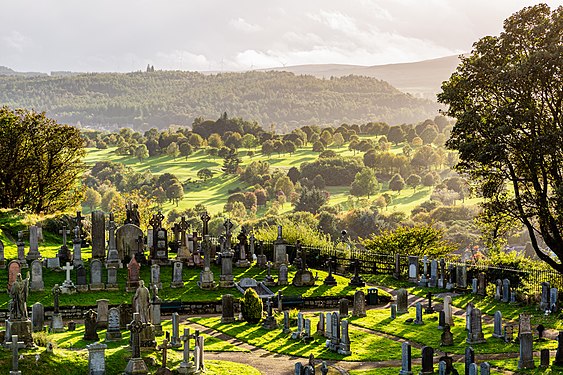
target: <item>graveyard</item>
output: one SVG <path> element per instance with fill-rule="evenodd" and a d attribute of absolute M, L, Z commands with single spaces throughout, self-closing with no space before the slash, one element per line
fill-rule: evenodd
<path fill-rule="evenodd" d="M 4 373 L 57 373 L 130 374 L 167 373 L 250 374 L 270 373 L 321 374 L 426 374 L 563 373 L 563 351 L 557 339 L 562 328 L 558 306 L 560 275 L 548 273 L 532 287 L 516 278 L 494 279 L 495 272 L 468 263 L 397 255 L 387 264 L 379 264 L 376 273 L 356 252 L 328 253 L 283 240 L 283 227 L 278 227 L 278 240 L 268 245 L 242 229 L 234 235 L 230 221 L 226 219 L 223 232 L 211 237 L 206 225 L 209 216 L 202 213 L 203 233 L 189 233 L 185 224 L 169 239 L 159 214 L 154 214 L 147 234 L 136 225 L 133 205 L 127 205 L 127 221 L 119 226 L 102 212 L 91 213 L 92 236 L 86 245 L 81 230 L 84 217 L 77 213 L 72 231 L 61 227 L 62 245 L 40 245 L 41 229 L 35 225 L 18 235 L 15 246 L 1 246 L 0 279 L 9 292 L 0 297 L 0 315 L 6 322 L 1 333 L 4 350 L 0 350 L 0 367 Z M 258 318 L 248 319 L 247 297 L 258 301 Z"/>

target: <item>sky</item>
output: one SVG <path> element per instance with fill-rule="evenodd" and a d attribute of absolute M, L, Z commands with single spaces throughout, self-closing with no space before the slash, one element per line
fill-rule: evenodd
<path fill-rule="evenodd" d="M 485 35 L 498 35 L 502 29 L 502 22 L 513 13 L 537 2 L 518 0 L 285 0 L 152 0 L 3 0 L 0 6 L 0 65 L 19 71 L 36 71 L 125 72 L 145 69 L 148 64 L 163 70 L 232 71 L 307 64 L 331 64 L 374 65 L 418 61 L 469 52 L 473 43 Z M 545 1 L 553 8 L 563 5 L 563 0 Z"/>

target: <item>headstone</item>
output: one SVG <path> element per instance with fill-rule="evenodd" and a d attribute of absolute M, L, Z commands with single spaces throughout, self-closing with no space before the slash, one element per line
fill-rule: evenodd
<path fill-rule="evenodd" d="M 85 330 L 83 340 L 90 341 L 98 341 L 99 339 L 97 332 L 97 313 L 92 309 L 91 309 L 84 313 L 84 318 Z"/>
<path fill-rule="evenodd" d="M 97 259 L 93 259 L 90 263 L 90 290 L 95 291 L 103 290 L 105 286 L 102 280 L 103 265 L 101 260 Z"/>
<path fill-rule="evenodd" d="M 162 358 L 162 362 L 161 367 L 157 370 L 157 374 L 160 375 L 172 375 L 172 371 L 167 367 L 167 359 L 168 351 L 171 347 L 167 339 L 164 339 L 161 345 L 158 346 L 157 349 L 162 351 L 161 358 Z"/>
<path fill-rule="evenodd" d="M 414 324 L 421 325 L 425 323 L 423 323 L 422 304 L 419 302 L 417 302 L 415 306 L 416 306 L 416 312 Z"/>
<path fill-rule="evenodd" d="M 278 281 L 278 285 L 281 286 L 288 285 L 288 275 L 289 273 L 288 268 L 286 264 L 282 264 L 279 266 Z"/>
<path fill-rule="evenodd" d="M 105 228 L 105 216 L 104 212 L 100 211 L 93 211 L 91 214 L 91 238 L 92 258 L 97 259 L 104 259 L 106 255 L 105 252 L 106 239 Z"/>
<path fill-rule="evenodd" d="M 558 298 L 558 289 L 554 287 L 550 289 L 550 309 L 551 313 L 553 313 L 557 312 L 558 308 L 557 306 Z"/>
<path fill-rule="evenodd" d="M 450 346 L 454 345 L 453 336 L 450 326 L 446 323 L 443 328 L 443 331 L 441 335 L 441 346 Z"/>
<path fill-rule="evenodd" d="M 446 284 L 445 273 L 446 272 L 445 268 L 446 264 L 444 258 L 440 259 L 440 275 L 438 281 L 438 288 L 445 288 Z"/>
<path fill-rule="evenodd" d="M 329 348 L 333 351 L 337 352 L 339 347 L 340 341 L 340 317 L 338 313 L 333 311 L 331 321 L 332 326 L 331 329 L 332 336 L 331 334 L 331 340 Z"/>
<path fill-rule="evenodd" d="M 175 312 L 175 313 L 172 314 L 172 333 L 170 345 L 174 348 L 180 348 L 182 344 L 180 340 L 179 333 L 179 327 L 180 321 L 179 314 Z"/>
<path fill-rule="evenodd" d="M 467 267 L 465 264 L 456 267 L 456 285 L 457 289 L 464 290 L 467 288 Z"/>
<path fill-rule="evenodd" d="M 189 223 L 186 221 L 185 216 L 182 216 L 178 227 L 180 231 L 180 237 L 177 255 L 176 259 L 183 262 L 187 263 L 192 256 L 193 256 L 188 247 L 188 239 L 187 232 L 189 229 Z"/>
<path fill-rule="evenodd" d="M 291 333 L 289 315 L 289 311 L 285 310 L 286 311 L 283 311 L 284 320 L 283 321 L 283 333 L 286 334 Z"/>
<path fill-rule="evenodd" d="M 301 340 L 305 342 L 309 342 L 312 338 L 311 333 L 311 323 L 310 319 L 304 319 L 303 323 L 303 333 L 301 339 Z M 264 323 L 263 326 L 263 327 L 267 329 L 268 329 L 267 326 L 266 328 Z M 265 322 L 266 324 L 267 319 L 266 318 Z M 274 319 L 274 323 L 275 325 L 275 321 Z"/>
<path fill-rule="evenodd" d="M 81 256 L 82 254 L 81 249 L 82 251 L 82 246 L 83 240 L 81 236 L 80 226 L 79 228 L 78 224 L 74 229 L 73 248 L 73 264 L 75 267 L 81 265 L 83 265 L 83 261 Z"/>
<path fill-rule="evenodd" d="M 164 334 L 162 329 L 161 314 L 161 304 L 162 300 L 158 295 L 158 289 L 154 285 L 150 287 L 152 292 L 151 309 L 151 315 L 150 315 L 152 326 L 153 324 L 155 336 L 161 336 Z"/>
<path fill-rule="evenodd" d="M 451 296 L 448 295 L 444 297 L 443 307 L 445 322 L 446 324 L 450 325 L 450 327 L 454 326 L 453 315 L 452 308 L 452 304 L 451 306 L 452 301 Z"/>
<path fill-rule="evenodd" d="M 96 301 L 97 305 L 97 327 L 100 328 L 106 328 L 108 325 L 108 316 L 109 304 L 109 300 L 105 299 L 100 299 Z"/>
<path fill-rule="evenodd" d="M 12 370 L 10 371 L 10 375 L 19 375 L 23 374 L 19 370 L 19 355 L 18 353 L 19 349 L 27 347 L 24 342 L 18 341 L 18 335 L 12 334 L 11 336 L 11 340 L 5 344 L 8 348 L 12 350 Z"/>
<path fill-rule="evenodd" d="M 72 321 L 70 321 L 67 323 L 67 327 L 68 331 L 75 331 L 76 329 L 76 322 Z"/>
<path fill-rule="evenodd" d="M 107 279 L 106 290 L 110 291 L 119 289 L 119 286 L 117 282 L 117 268 L 111 266 L 107 268 Z"/>
<path fill-rule="evenodd" d="M 504 336 L 502 330 L 502 314 L 500 311 L 496 311 L 494 315 L 494 327 L 493 334 L 492 336 L 496 338 L 504 338 Z"/>
<path fill-rule="evenodd" d="M 486 288 L 487 284 L 486 275 L 484 272 L 480 272 L 478 275 L 477 294 L 483 296 L 487 295 L 486 294 Z"/>
<path fill-rule="evenodd" d="M 272 286 L 276 286 L 277 284 L 271 274 L 271 272 L 272 262 L 267 262 L 267 273 L 262 282 L 263 282 L 263 284 L 269 287 Z"/>
<path fill-rule="evenodd" d="M 397 305 L 395 304 L 391 304 L 390 306 L 391 314 L 391 318 L 392 320 L 396 319 L 397 313 Z"/>
<path fill-rule="evenodd" d="M 7 290 L 10 291 L 12 287 L 12 285 L 16 279 L 17 275 L 21 273 L 21 266 L 19 262 L 17 261 L 11 261 L 8 266 L 8 279 Z"/>
<path fill-rule="evenodd" d="M 401 261 L 400 263 L 401 255 L 397 253 L 394 256 L 394 269 L 393 276 L 395 279 L 399 279 L 401 275 Z"/>
<path fill-rule="evenodd" d="M 523 333 L 532 333 L 531 322 L 531 316 L 527 314 L 520 314 L 519 319 L 519 330 L 518 334 L 519 336 Z"/>
<path fill-rule="evenodd" d="M 503 296 L 502 289 L 502 280 L 498 279 L 497 278 L 495 285 L 495 294 L 494 299 L 497 300 L 501 300 Z"/>
<path fill-rule="evenodd" d="M 507 344 L 508 343 L 513 341 L 513 333 L 514 327 L 511 325 L 505 325 L 504 328 L 504 340 Z"/>
<path fill-rule="evenodd" d="M 108 314 L 108 320 L 107 325 L 106 336 L 105 340 L 109 342 L 114 341 L 118 341 L 122 339 L 121 327 L 120 318 L 120 312 L 118 308 L 113 307 L 109 309 Z"/>
<path fill-rule="evenodd" d="M 545 312 L 545 311 L 550 309 L 550 283 L 548 282 L 542 282 L 541 285 L 541 294 L 540 307 L 540 311 Z"/>
<path fill-rule="evenodd" d="M 557 366 L 563 366 L 563 331 L 559 331 L 557 339 L 558 343 L 557 349 L 555 357 L 553 364 Z"/>
<path fill-rule="evenodd" d="M 221 268 L 220 281 L 219 286 L 225 288 L 230 288 L 234 286 L 234 277 L 232 271 L 233 252 L 228 248 L 224 248 L 221 254 Z"/>
<path fill-rule="evenodd" d="M 52 270 L 53 269 L 57 269 L 57 270 L 61 268 L 60 263 L 60 259 L 59 257 L 55 257 L 53 258 L 47 258 L 47 268 Z"/>
<path fill-rule="evenodd" d="M 473 348 L 469 346 L 465 348 L 465 360 L 464 358 L 465 366 L 465 375 L 469 375 L 469 369 L 472 363 L 473 364 L 475 361 L 475 354 Z"/>
<path fill-rule="evenodd" d="M 122 261 L 119 256 L 119 253 L 117 249 L 117 244 L 115 231 L 117 227 L 114 220 L 113 213 L 109 213 L 109 220 L 107 228 L 108 230 L 108 250 L 106 260 L 106 267 L 121 268 L 123 267 Z"/>
<path fill-rule="evenodd" d="M 183 269 L 183 265 L 181 261 L 174 261 L 173 264 L 173 269 L 172 280 L 171 285 L 170 283 L 171 288 L 180 288 L 184 287 L 184 285 L 182 273 Z"/>
<path fill-rule="evenodd" d="M 319 319 L 317 325 L 317 334 L 324 336 L 325 334 L 325 317 L 324 313 L 321 312 L 319 315 Z"/>
<path fill-rule="evenodd" d="M 30 246 L 29 251 L 26 257 L 26 261 L 31 261 L 42 258 L 41 257 L 41 255 L 39 251 L 38 244 L 38 227 L 34 225 L 32 225 L 29 229 L 29 238 Z"/>
<path fill-rule="evenodd" d="M 180 338 L 184 344 L 183 347 L 183 359 L 181 363 L 180 362 L 180 367 L 178 371 L 181 374 L 190 374 L 195 372 L 194 363 L 189 359 L 190 351 L 190 344 L 189 342 L 193 335 L 190 335 L 190 328 L 184 328 L 184 334 Z"/>
<path fill-rule="evenodd" d="M 411 349 L 411 345 L 407 342 L 403 342 L 402 345 L 401 369 L 399 373 L 401 375 L 412 375 L 412 366 Z"/>
<path fill-rule="evenodd" d="M 478 375 L 478 365 L 475 363 L 471 363 L 469 366 L 469 375 Z"/>
<path fill-rule="evenodd" d="M 411 282 L 417 283 L 418 281 L 418 275 L 419 271 L 418 266 L 418 257 L 416 256 L 409 256 L 408 259 L 408 280 Z"/>
<path fill-rule="evenodd" d="M 490 375 L 490 364 L 487 362 L 482 362 L 480 366 L 481 375 Z"/>
<path fill-rule="evenodd" d="M 519 370 L 526 369 L 531 369 L 535 368 L 533 356 L 533 340 L 532 333 L 526 332 L 520 332 L 519 335 L 520 346 L 519 355 L 518 368 Z"/>
<path fill-rule="evenodd" d="M 291 338 L 294 339 L 299 339 L 302 337 L 303 333 L 303 328 L 304 322 L 303 315 L 300 311 L 297 316 L 297 329 L 296 331 L 292 333 Z"/>
<path fill-rule="evenodd" d="M 44 312 L 44 308 L 42 304 L 38 302 L 37 302 L 32 305 L 32 326 L 33 332 L 39 332 L 43 331 L 44 321 L 45 316 Z"/>
<path fill-rule="evenodd" d="M 141 266 L 133 256 L 127 266 L 128 270 L 128 274 L 126 290 L 127 292 L 131 292 L 136 291 L 139 285 L 140 279 L 140 270 Z M 153 273 L 151 268 L 151 283 L 153 279 Z M 109 280 L 108 283 L 109 285 Z"/>
<path fill-rule="evenodd" d="M 478 279 L 477 278 L 473 278 L 472 281 L 472 292 L 473 294 L 477 294 L 478 283 Z"/>
<path fill-rule="evenodd" d="M 340 345 L 338 351 L 339 354 L 346 355 L 351 355 L 351 344 L 349 334 L 349 324 L 347 320 L 342 320 L 341 323 L 341 336 Z"/>
<path fill-rule="evenodd" d="M 465 313 L 466 319 L 466 325 L 465 329 L 468 331 L 470 331 L 470 322 L 471 312 L 474 308 L 474 306 L 473 302 L 469 302 L 466 306 L 466 315 Z"/>
<path fill-rule="evenodd" d="M 4 245 L 2 241 L 0 239 L 0 269 L 5 269 L 6 267 L 5 256 Z"/>
<path fill-rule="evenodd" d="M 540 367 L 545 368 L 549 367 L 550 363 L 550 353 L 549 349 L 541 349 L 540 354 Z"/>
<path fill-rule="evenodd" d="M 456 268 L 453 264 L 449 264 L 448 267 L 448 278 L 447 282 L 445 286 L 446 290 L 452 290 L 454 286 L 454 284 L 456 280 Z"/>
<path fill-rule="evenodd" d="M 287 264 L 287 242 L 283 239 L 282 230 L 282 226 L 278 224 L 278 234 L 277 238 L 274 243 L 274 263 L 275 267 L 279 267 L 282 264 Z"/>
<path fill-rule="evenodd" d="M 424 255 L 423 258 L 423 272 L 422 274 L 419 282 L 418 285 L 422 287 L 427 287 L 428 285 L 427 273 L 428 269 L 428 259 L 426 255 Z"/>
<path fill-rule="evenodd" d="M 99 343 L 95 343 L 86 346 L 89 354 L 88 367 L 88 375 L 106 375 L 105 356 L 105 350 L 107 349 L 107 345 Z"/>
<path fill-rule="evenodd" d="M 396 300 L 397 306 L 397 313 L 399 314 L 403 314 L 408 313 L 408 293 L 406 289 L 400 288 L 397 292 Z"/>
<path fill-rule="evenodd" d="M 349 300 L 346 298 L 343 298 L 339 299 L 339 315 L 342 317 L 348 316 L 349 310 Z"/>
<path fill-rule="evenodd" d="M 432 260 L 430 264 L 430 277 L 429 281 L 428 286 L 432 288 L 436 288 L 438 285 L 438 263 L 436 260 Z"/>
<path fill-rule="evenodd" d="M 162 289 L 162 285 L 160 275 L 160 265 L 158 264 L 153 264 L 151 267 L 151 280 L 150 285 L 155 285 L 160 289 Z"/>
<path fill-rule="evenodd" d="M 427 306 L 425 310 L 426 315 L 427 314 L 431 314 L 435 312 L 435 311 L 432 305 L 432 296 L 433 296 L 431 292 L 429 292 L 426 294 L 427 302 Z"/>
<path fill-rule="evenodd" d="M 226 323 L 231 323 L 235 321 L 234 314 L 234 300 L 233 295 L 229 294 L 224 294 L 226 295 L 222 295 L 222 312 L 221 323 L 225 324 Z"/>
<path fill-rule="evenodd" d="M 326 318 L 326 322 L 325 337 L 330 341 L 332 337 L 332 313 L 328 312 L 327 312 L 325 316 Z"/>
<path fill-rule="evenodd" d="M 76 268 L 76 287 L 78 291 L 88 291 L 87 272 L 85 268 L 82 264 L 79 264 Z"/>
<path fill-rule="evenodd" d="M 144 236 L 144 234 L 140 227 L 134 224 L 126 224 L 116 229 L 115 235 L 116 248 L 118 255 L 119 260 L 123 261 L 124 260 L 133 258 L 138 248 L 138 244 L 137 241 L 140 236 Z"/>
<path fill-rule="evenodd" d="M 72 281 L 71 278 L 71 272 L 74 268 L 74 266 L 71 266 L 69 262 L 67 262 L 65 266 L 61 267 L 66 271 L 66 278 L 61 287 L 61 290 L 63 294 L 71 294 L 76 293 L 76 287 Z"/>
<path fill-rule="evenodd" d="M 151 248 L 150 259 L 153 264 L 168 264 L 168 238 L 167 231 L 162 226 L 162 221 L 164 217 L 160 211 L 158 214 L 153 215 L 149 222 L 153 229 L 153 247 Z"/>
<path fill-rule="evenodd" d="M 125 372 L 126 375 L 143 374 L 143 375 L 148 374 L 148 369 L 142 358 L 140 353 L 141 347 L 141 340 L 140 336 L 146 324 L 140 321 L 140 317 L 138 313 L 133 313 L 133 320 L 128 326 L 128 328 L 131 332 L 131 338 L 132 356 L 127 365 Z"/>
<path fill-rule="evenodd" d="M 424 346 L 422 349 L 422 368 L 419 374 L 421 375 L 425 375 L 434 374 L 433 360 L 434 354 L 434 350 L 433 348 L 428 346 Z"/>
<path fill-rule="evenodd" d="M 41 261 L 36 259 L 32 262 L 31 267 L 31 285 L 30 287 L 31 291 L 43 291 L 44 289 L 43 272 L 42 263 Z"/>
<path fill-rule="evenodd" d="M 439 310 L 438 323 L 438 327 L 437 327 L 439 330 L 444 329 L 446 323 L 445 322 L 445 314 L 443 310 L 441 310 L 440 312 Z"/>
<path fill-rule="evenodd" d="M 216 285 L 214 278 L 213 272 L 211 270 L 211 243 L 209 235 L 205 235 L 202 243 L 202 247 L 204 254 L 204 265 L 203 269 L 200 273 L 200 277 L 198 282 L 198 286 L 202 289 L 215 289 Z"/>
<path fill-rule="evenodd" d="M 55 284 L 52 290 L 52 292 L 54 299 L 54 309 L 49 329 L 50 329 L 50 332 L 55 333 L 64 332 L 64 324 L 59 309 L 59 297 L 62 292 L 61 287 L 57 284 Z"/>
<path fill-rule="evenodd" d="M 510 282 L 508 279 L 504 279 L 503 281 L 502 288 L 503 295 L 502 296 L 502 302 L 508 303 L 509 302 L 510 302 L 511 293 L 510 290 Z"/>
<path fill-rule="evenodd" d="M 362 290 L 357 290 L 354 295 L 353 311 L 352 316 L 355 317 L 367 317 L 366 313 L 365 294 Z"/>
<path fill-rule="evenodd" d="M 196 339 L 196 347 L 194 355 L 196 364 L 196 370 L 205 370 L 204 343 L 204 337 L 202 336 L 197 336 Z"/>
<path fill-rule="evenodd" d="M 439 370 L 438 375 L 446 375 L 446 363 L 447 362 L 441 361 L 439 363 Z"/>
<path fill-rule="evenodd" d="M 475 308 L 471 311 L 470 318 L 470 328 L 468 332 L 467 343 L 472 345 L 486 342 L 484 335 L 482 331 L 482 315 L 480 309 Z"/>

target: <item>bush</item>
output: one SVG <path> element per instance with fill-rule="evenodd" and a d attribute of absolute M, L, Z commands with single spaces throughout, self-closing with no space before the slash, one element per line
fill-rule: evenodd
<path fill-rule="evenodd" d="M 249 288 L 245 291 L 243 299 L 241 299 L 241 312 L 244 320 L 250 323 L 254 324 L 259 322 L 262 317 L 263 305 L 262 301 L 254 289 Z"/>

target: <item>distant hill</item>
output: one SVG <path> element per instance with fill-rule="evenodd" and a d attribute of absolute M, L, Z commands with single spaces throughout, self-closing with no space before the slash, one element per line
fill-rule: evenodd
<path fill-rule="evenodd" d="M 441 83 L 449 78 L 460 62 L 458 56 L 449 56 L 446 57 L 410 63 L 405 63 L 369 66 L 327 64 L 311 65 L 303 65 L 284 67 L 278 67 L 264 70 L 284 71 L 291 72 L 295 74 L 303 74 L 312 75 L 319 78 L 341 77 L 352 74 L 372 77 L 386 81 L 395 87 L 404 92 L 435 100 L 435 95 L 440 91 Z"/>
<path fill-rule="evenodd" d="M 214 74 L 208 75 L 195 72 L 167 71 L 116 73 L 102 73 L 32 77 L 23 77 L 15 75 L 0 75 L 0 105 L 31 108 L 42 111 L 64 123 L 111 129 L 127 126 L 137 129 L 162 128 L 172 124 L 191 125 L 195 117 L 216 118 L 226 111 L 230 117 L 241 117 L 247 120 L 254 120 L 266 128 L 276 123 L 277 131 L 284 132 L 303 125 L 338 125 L 342 123 L 359 124 L 374 121 L 382 121 L 393 124 L 418 122 L 436 116 L 439 106 L 434 102 L 415 98 L 398 90 L 387 82 L 369 77 L 350 76 L 328 79 L 319 79 L 309 75 L 297 75 L 286 72 L 255 72 Z"/>
<path fill-rule="evenodd" d="M 44 76 L 48 75 L 46 73 L 34 72 L 19 72 L 15 71 L 10 68 L 4 66 L 0 66 L 0 76 L 24 76 L 28 77 L 37 76 Z"/>

